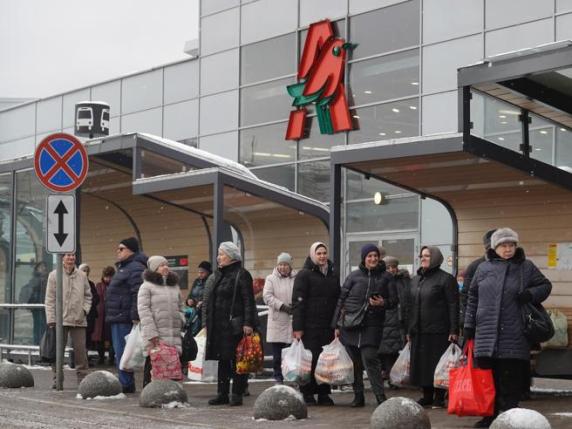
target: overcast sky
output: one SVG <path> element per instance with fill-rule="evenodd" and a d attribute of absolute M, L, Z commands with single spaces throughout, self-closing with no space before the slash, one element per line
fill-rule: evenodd
<path fill-rule="evenodd" d="M 0 97 L 42 98 L 134 72 L 143 70 L 188 57 L 183 51 L 185 41 L 198 38 L 198 0 L 94 0 L 87 2 L 79 0 L 0 0 Z"/>

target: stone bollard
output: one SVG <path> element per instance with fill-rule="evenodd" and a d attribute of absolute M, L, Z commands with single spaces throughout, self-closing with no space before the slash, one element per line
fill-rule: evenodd
<path fill-rule="evenodd" d="M 371 429 L 431 429 L 431 424 L 428 415 L 421 405 L 411 399 L 403 397 L 394 397 L 385 401 L 376 408 L 371 417 L 370 426 Z"/>
<path fill-rule="evenodd" d="M 254 404 L 254 419 L 279 420 L 283 420 L 292 416 L 297 419 L 302 419 L 307 418 L 307 407 L 301 394 L 293 388 L 285 385 L 276 385 L 267 389 L 259 395 Z"/>
<path fill-rule="evenodd" d="M 86 376 L 80 383 L 78 390 L 79 390 L 79 395 L 84 399 L 99 397 L 108 397 L 117 395 L 122 393 L 122 387 L 117 377 L 109 371 L 96 371 Z"/>
<path fill-rule="evenodd" d="M 171 380 L 154 380 L 145 386 L 140 396 L 139 405 L 142 407 L 150 408 L 161 407 L 175 403 L 184 404 L 188 403 L 188 398 L 186 392 L 181 384 Z"/>
<path fill-rule="evenodd" d="M 9 363 L 0 364 L 0 387 L 5 388 L 9 388 L 34 387 L 34 378 L 30 371 L 25 366 Z"/>
<path fill-rule="evenodd" d="M 541 414 L 533 410 L 521 408 L 514 408 L 500 414 L 494 421 L 490 427 L 490 429 L 551 429 L 551 426 L 548 420 Z"/>

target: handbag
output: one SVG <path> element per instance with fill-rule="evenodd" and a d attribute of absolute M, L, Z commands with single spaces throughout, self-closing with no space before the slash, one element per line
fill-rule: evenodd
<path fill-rule="evenodd" d="M 524 335 L 530 344 L 538 344 L 550 340 L 555 334 L 554 326 L 550 317 L 550 316 L 544 307 L 539 303 L 537 304 L 530 302 L 521 306 L 521 310 L 523 321 L 523 327 Z M 521 286 L 520 291 L 522 292 L 524 288 L 523 270 L 521 267 Z"/>
<path fill-rule="evenodd" d="M 40 355 L 41 361 L 45 362 L 54 363 L 56 360 L 56 331 L 55 327 L 47 327 L 44 333 L 40 342 Z"/>
<path fill-rule="evenodd" d="M 364 305 L 360 308 L 358 312 L 353 313 L 348 316 L 345 307 L 345 299 L 344 301 L 344 305 L 341 310 L 342 314 L 342 319 L 339 325 L 342 328 L 348 329 L 355 328 L 359 327 L 362 323 L 365 317 L 368 308 L 368 304 L 369 294 L 371 283 L 371 277 L 368 280 L 368 286 L 365 295 L 366 299 Z M 346 296 L 346 300 L 351 290 L 350 287 Z"/>
<path fill-rule="evenodd" d="M 239 316 L 233 316 L 234 306 L 235 306 L 236 296 L 239 279 L 240 273 L 241 271 L 239 270 L 236 277 L 234 284 L 233 294 L 230 312 L 230 316 L 229 320 L 230 324 L 231 332 L 234 336 L 242 335 L 243 331 L 243 317 Z"/>
<path fill-rule="evenodd" d="M 182 342 L 182 354 L 181 361 L 185 364 L 196 359 L 198 352 L 198 347 L 196 341 L 193 336 L 193 333 L 191 327 L 188 327 L 183 337 Z"/>

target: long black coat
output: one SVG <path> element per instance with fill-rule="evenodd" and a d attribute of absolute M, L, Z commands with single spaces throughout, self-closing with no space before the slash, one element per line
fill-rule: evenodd
<path fill-rule="evenodd" d="M 127 259 L 116 264 L 117 270 L 106 290 L 105 303 L 105 321 L 108 323 L 125 323 L 130 324 L 134 320 L 139 320 L 137 308 L 137 299 L 139 288 L 143 281 L 142 273 L 146 269 L 147 257 L 141 253 L 136 253 Z"/>
<path fill-rule="evenodd" d="M 340 292 L 339 276 L 333 270 L 332 262 L 328 261 L 328 269 L 326 275 L 321 272 L 319 267 L 308 257 L 305 262 L 303 269 L 299 271 L 294 281 L 292 301 L 293 313 L 293 330 L 305 332 L 302 339 L 306 348 L 316 351 L 333 340 L 334 330 L 331 325 Z"/>
<path fill-rule="evenodd" d="M 206 315 L 207 338 L 206 355 L 206 360 L 234 360 L 236 347 L 243 334 L 233 335 L 230 323 L 231 311 L 233 317 L 242 317 L 243 324 L 254 328 L 256 324 L 256 307 L 253 290 L 253 281 L 249 272 L 242 268 L 241 262 L 236 262 L 218 269 L 214 274 L 214 282 L 208 297 Z M 231 309 L 235 283 L 237 284 L 237 288 L 234 308 Z M 238 276 L 238 283 L 235 282 Z"/>
<path fill-rule="evenodd" d="M 552 286 L 550 282 L 531 261 L 526 259 L 525 254 L 522 248 L 517 248 L 515 256 L 509 260 L 502 259 L 492 249 L 487 252 L 488 260 L 480 265 L 470 286 L 464 328 L 475 329 L 475 357 L 491 357 L 503 359 L 519 359 L 528 360 L 530 356 L 530 346 L 523 333 L 523 324 L 520 305 L 516 299 L 522 287 L 530 291 L 532 295 L 534 303 L 541 303 L 549 296 Z"/>
<path fill-rule="evenodd" d="M 396 354 L 404 347 L 404 338 L 407 327 L 407 318 L 408 302 L 410 291 L 410 285 L 411 279 L 407 270 L 402 270 L 395 275 L 394 279 L 399 300 L 398 307 L 386 311 L 385 319 L 383 329 L 383 336 L 378 351 L 379 354 Z"/>
<path fill-rule="evenodd" d="M 369 270 L 362 264 L 355 270 L 349 274 L 342 287 L 333 322 L 333 326 L 341 326 L 341 341 L 344 345 L 358 347 L 369 346 L 378 347 L 381 341 L 386 311 L 396 307 L 398 299 L 393 276 L 385 270 L 385 263 L 381 262 L 374 270 Z M 343 328 L 344 317 L 350 317 L 360 312 L 366 306 L 365 314 L 362 322 L 359 326 L 348 328 Z M 369 306 L 368 299 L 375 295 L 383 296 L 385 303 L 383 307 Z"/>

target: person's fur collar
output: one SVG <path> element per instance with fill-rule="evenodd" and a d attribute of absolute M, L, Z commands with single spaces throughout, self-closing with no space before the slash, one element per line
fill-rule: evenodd
<path fill-rule="evenodd" d="M 149 282 L 160 286 L 164 285 L 163 281 L 163 277 L 157 272 L 152 272 L 149 270 L 145 270 L 143 276 L 144 280 Z M 169 272 L 169 273 L 166 279 L 166 286 L 176 286 L 179 280 L 177 274 L 173 272 Z"/>

